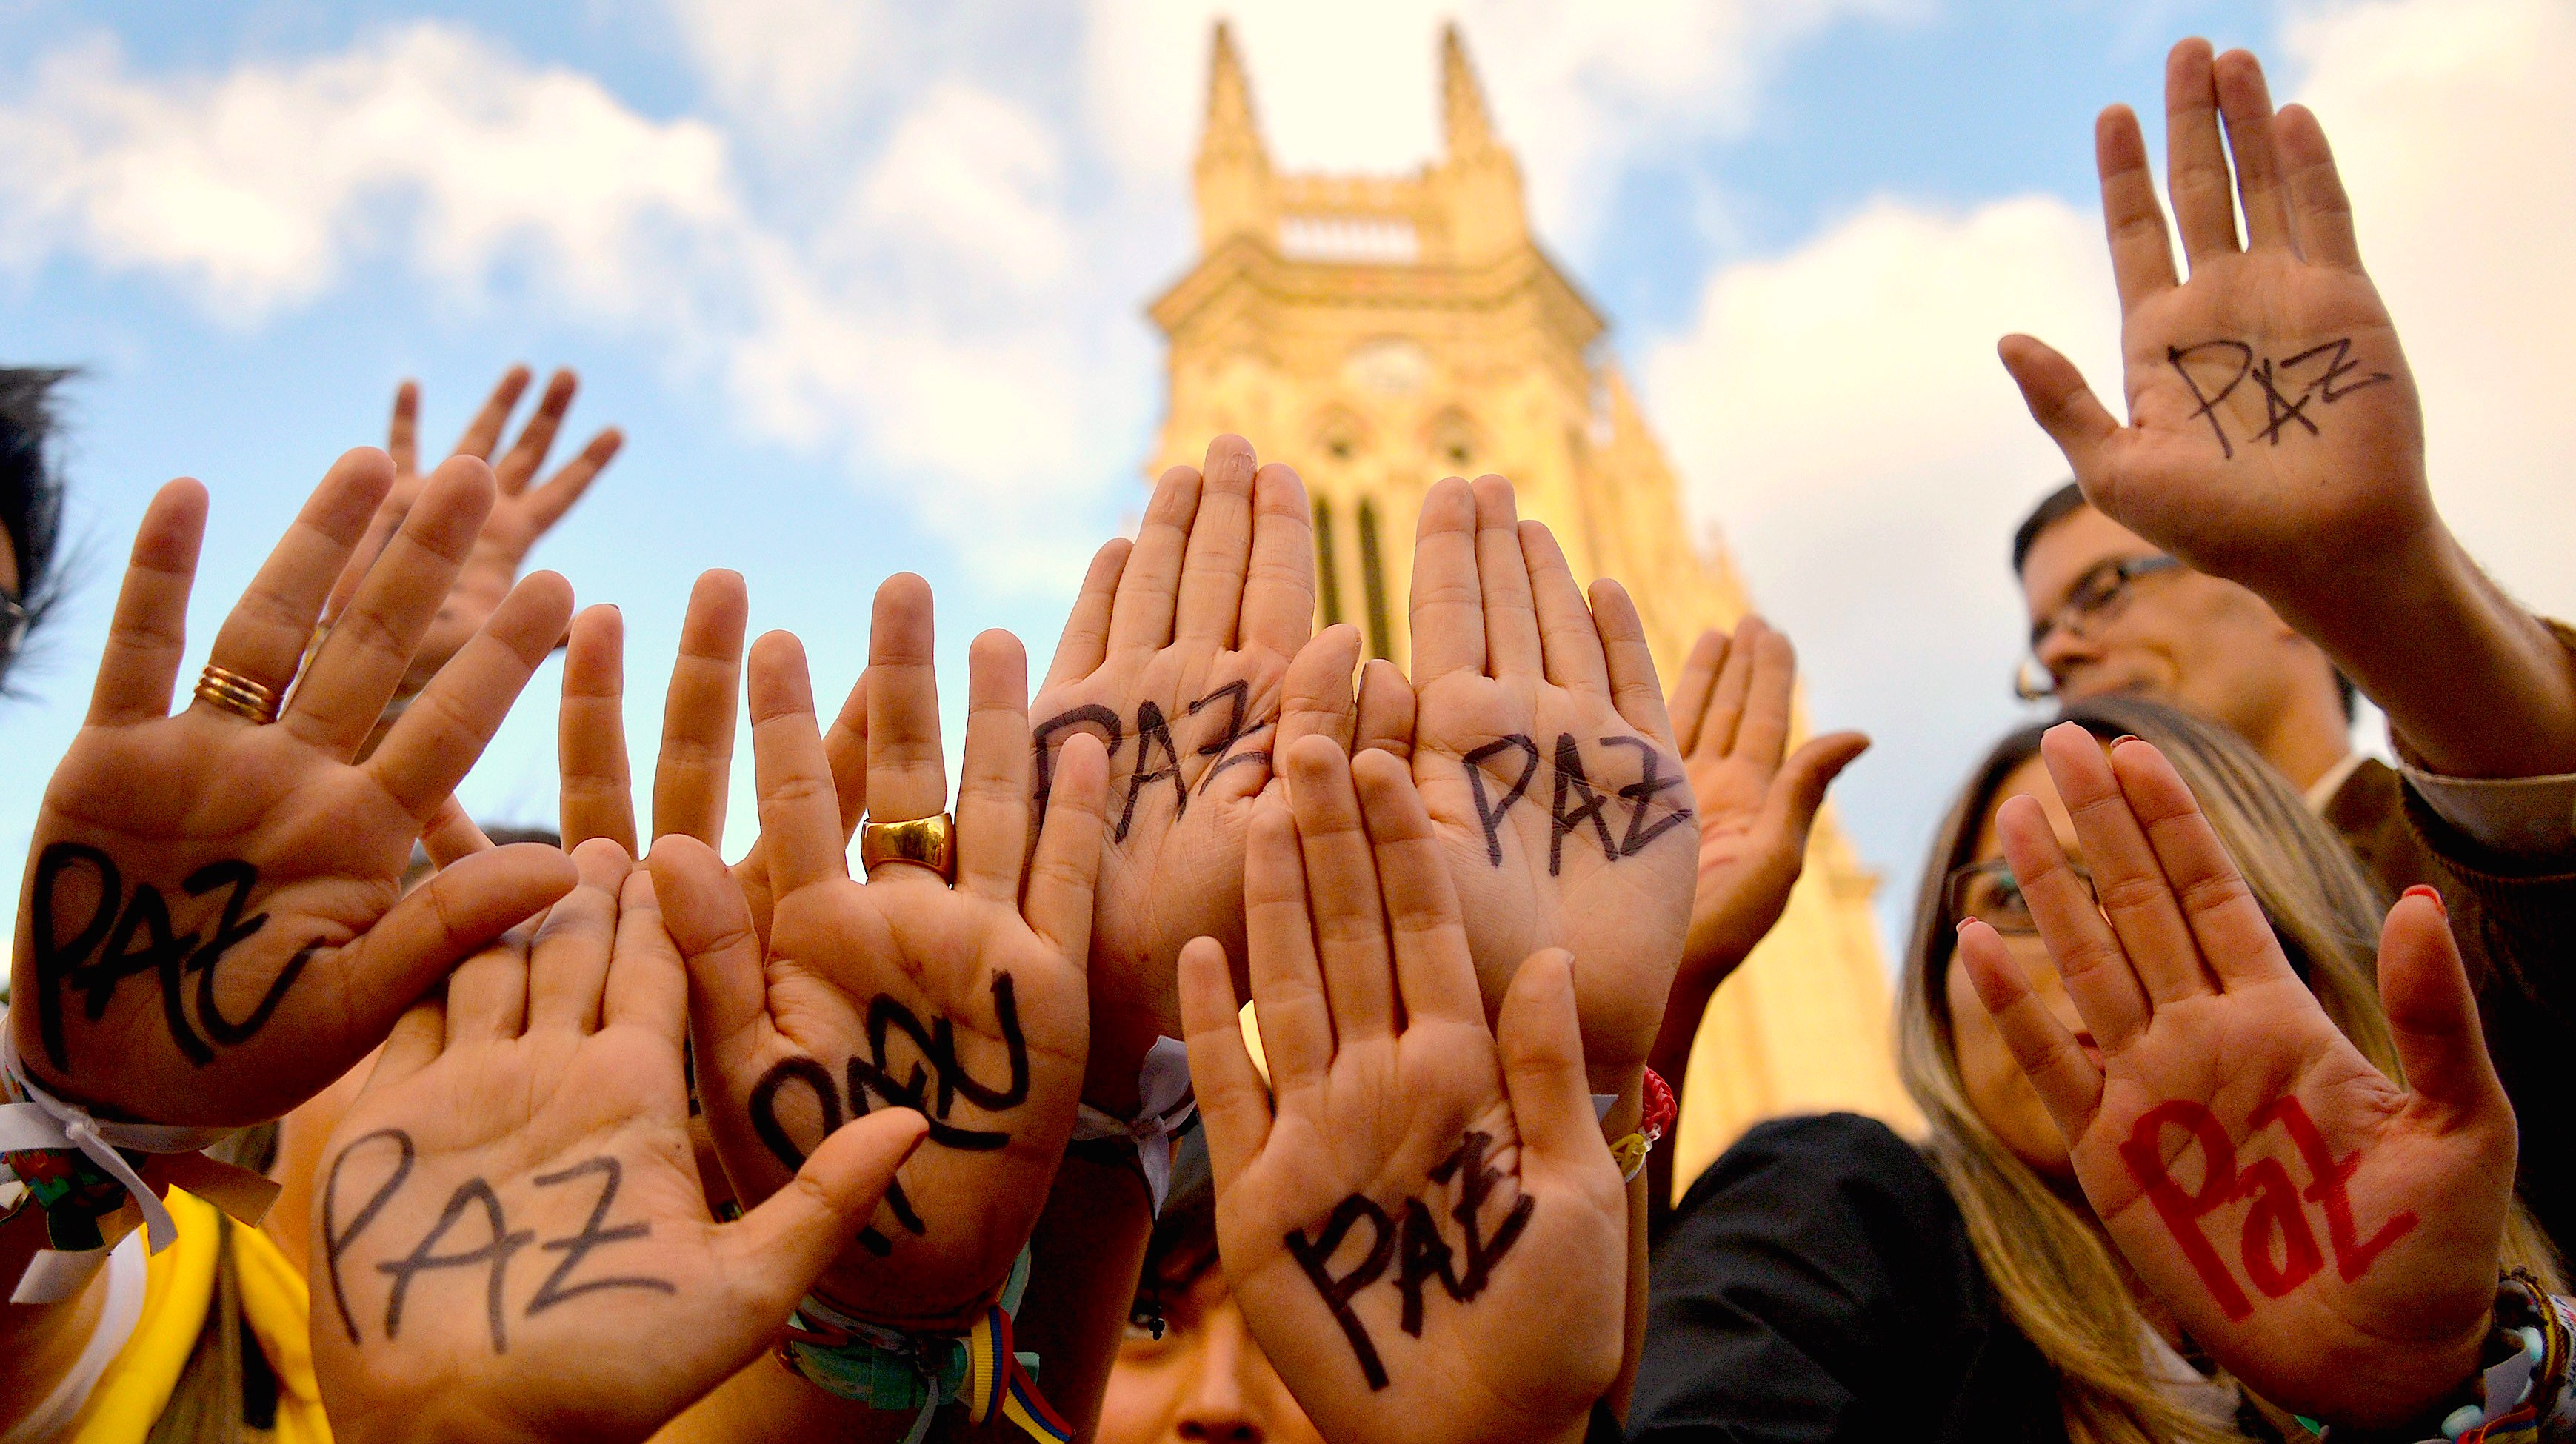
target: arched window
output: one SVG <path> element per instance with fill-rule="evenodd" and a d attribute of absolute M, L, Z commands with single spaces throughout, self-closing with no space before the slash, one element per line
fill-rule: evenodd
<path fill-rule="evenodd" d="M 1360 556 L 1370 655 L 1380 658 L 1391 658 L 1391 632 L 1382 564 L 1378 517 L 1372 500 L 1364 499 L 1359 503 L 1358 518 Z"/>
<path fill-rule="evenodd" d="M 1324 626 L 1336 625 L 1343 617 L 1337 561 L 1333 508 L 1326 498 L 1316 497 L 1312 504 L 1315 528 L 1317 573 Z"/>

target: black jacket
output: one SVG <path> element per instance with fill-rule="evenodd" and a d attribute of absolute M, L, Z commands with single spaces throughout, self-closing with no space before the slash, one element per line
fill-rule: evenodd
<path fill-rule="evenodd" d="M 1631 1440 L 1924 1442 L 2065 1441 L 2053 1369 L 2002 1313 L 1946 1187 L 1915 1148 L 1873 1118 L 1836 1114 L 1768 1122 L 1748 1132 L 1692 1185 L 1655 1253 L 1644 1352 L 1627 1430 Z"/>

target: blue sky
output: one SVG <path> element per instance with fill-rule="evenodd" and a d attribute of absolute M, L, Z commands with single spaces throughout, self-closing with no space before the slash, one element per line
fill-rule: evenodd
<path fill-rule="evenodd" d="M 644 761 L 688 578 L 718 564 L 749 574 L 755 626 L 799 631 L 828 694 L 856 675 L 872 585 L 900 568 L 932 579 L 952 671 L 977 628 L 1011 627 L 1043 666 L 1082 558 L 1135 511 L 1160 398 L 1159 352 L 1140 305 L 1189 259 L 1186 156 L 1196 134 L 1208 6 L 899 8 L 799 0 L 618 6 L 0 3 L 0 353 L 87 368 L 70 393 L 71 534 L 87 548 L 85 584 L 1 714 L 0 847 L 22 848 L 48 768 L 75 726 L 127 536 L 152 488 L 178 473 L 208 481 L 215 507 L 192 623 L 201 641 L 332 455 L 380 440 L 396 379 L 423 380 L 428 441 L 450 438 L 506 364 L 574 365 L 585 383 L 568 433 L 623 426 L 627 451 L 534 558 L 628 618 L 631 728 Z M 1985 298 L 2065 339 L 2107 392 L 2111 299 L 2092 279 L 2090 117 L 2107 100 L 2154 107 L 2165 46 L 2193 31 L 2265 54 L 2284 99 L 2309 88 L 2355 166 L 2333 95 L 2385 163 L 2354 185 L 2395 227 L 2392 298 L 2419 296 L 2460 376 L 2459 415 L 2562 374 L 2537 356 L 2567 303 L 2518 294 L 2515 266 L 2567 267 L 2564 11 L 2548 0 L 2314 6 L 1900 0 L 1747 0 L 1606 14 L 1518 5 L 1235 6 L 1264 128 L 1283 164 L 1409 167 L 1430 147 L 1437 20 L 1458 9 L 1506 140 L 1523 151 L 1543 235 L 1598 300 L 1707 521 L 1723 526 L 1759 598 L 1805 645 L 1815 719 L 1881 735 L 1839 794 L 1862 852 L 1907 895 L 1921 840 L 1971 753 L 2017 714 L 2001 689 L 2016 630 L 2000 535 L 2059 472 L 1992 364 Z M 2490 538 L 2507 582 L 2567 609 L 2547 548 L 2567 539 L 2552 424 L 2461 452 L 2463 531 Z M 552 667 L 464 789 L 469 808 L 493 821 L 552 817 Z M 2504 193 L 2437 129 L 2471 91 L 2521 127 L 2548 180 Z M 1797 322 L 1799 298 L 1873 286 L 1895 298 L 1862 366 L 1810 368 L 1796 350 L 1839 334 Z M 1778 380 L 1822 416 L 1887 414 L 1910 450 L 1844 454 L 1801 415 L 1701 403 L 1747 375 Z M 2422 217 L 2484 208 L 2519 244 L 2463 248 Z"/>

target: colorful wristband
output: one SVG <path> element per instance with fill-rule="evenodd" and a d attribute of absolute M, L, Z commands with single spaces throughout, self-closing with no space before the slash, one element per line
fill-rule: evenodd
<path fill-rule="evenodd" d="M 787 1369 L 828 1393 L 884 1411 L 918 1410 L 903 1444 L 921 1444 L 940 1405 L 953 1401 L 964 1405 L 970 1423 L 981 1424 L 998 1412 L 1042 1444 L 1064 1444 L 1073 1434 L 1035 1387 L 1039 1356 L 1013 1350 L 1013 1320 L 1025 1289 L 1032 1259 L 1024 1245 L 999 1297 L 963 1336 L 898 1330 L 852 1317 L 810 1292 L 791 1316 L 778 1356 Z"/>
<path fill-rule="evenodd" d="M 1677 1118 L 1677 1100 L 1669 1086 L 1653 1068 L 1647 1067 L 1642 1073 L 1643 1111 L 1638 1129 L 1611 1143 L 1612 1157 L 1621 1169 L 1622 1184 L 1633 1182 L 1643 1170 L 1653 1148 L 1670 1130 Z"/>

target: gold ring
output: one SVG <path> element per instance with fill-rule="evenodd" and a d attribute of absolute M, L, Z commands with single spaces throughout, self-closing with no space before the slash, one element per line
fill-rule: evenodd
<path fill-rule="evenodd" d="M 196 698 L 262 725 L 274 722 L 278 715 L 278 694 L 274 689 L 221 667 L 210 664 L 205 667 L 193 692 Z"/>
<path fill-rule="evenodd" d="M 900 863 L 925 868 L 953 885 L 955 878 L 955 857 L 952 843 L 953 819 L 945 812 L 928 817 L 894 822 L 867 821 L 861 828 L 861 856 L 863 871 L 871 875 L 881 863 Z"/>

